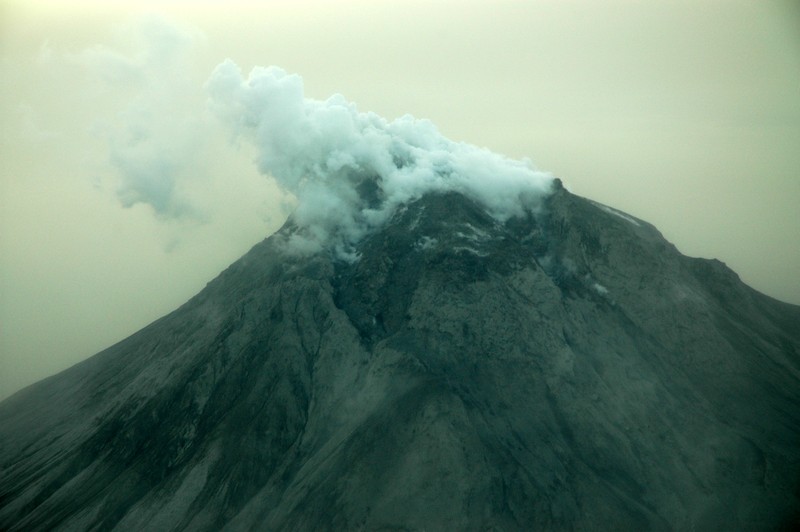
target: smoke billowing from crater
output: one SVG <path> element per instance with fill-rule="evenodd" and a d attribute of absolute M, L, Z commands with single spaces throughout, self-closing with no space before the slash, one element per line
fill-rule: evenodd
<path fill-rule="evenodd" d="M 358 112 L 356 106 L 338 94 L 323 101 L 305 98 L 302 78 L 276 67 L 255 68 L 246 79 L 237 65 L 228 59 L 215 69 L 207 85 L 213 112 L 232 128 L 236 136 L 244 135 L 256 144 L 258 170 L 275 178 L 278 183 L 297 198 L 297 208 L 292 216 L 299 229 L 291 243 L 294 251 L 313 251 L 328 246 L 344 257 L 349 256 L 353 244 L 372 228 L 379 226 L 401 205 L 428 192 L 458 191 L 481 203 L 499 220 L 505 220 L 536 206 L 539 200 L 551 187 L 552 177 L 533 168 L 530 162 L 513 160 L 476 146 L 452 141 L 441 135 L 430 121 L 417 119 L 407 115 L 390 122 L 373 113 Z"/>

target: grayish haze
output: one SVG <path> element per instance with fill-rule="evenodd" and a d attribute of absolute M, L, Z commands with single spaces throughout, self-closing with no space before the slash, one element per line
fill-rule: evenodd
<path fill-rule="evenodd" d="M 800 10 L 796 2 L 766 1 L 443 2 L 277 1 L 258 3 L 26 2 L 0 1 L 0 397 L 70 365 L 123 338 L 183 302 L 233 260 L 280 225 L 297 200 L 256 168 L 254 147 L 235 138 L 208 106 L 205 85 L 215 68 L 229 57 L 247 73 L 256 65 L 276 65 L 303 78 L 307 98 L 323 100 L 336 93 L 390 121 L 409 113 L 430 120 L 446 138 L 487 148 L 515 159 L 530 158 L 537 168 L 561 178 L 569 189 L 654 223 L 684 254 L 722 259 L 756 289 L 783 300 L 800 304 L 800 215 Z"/>

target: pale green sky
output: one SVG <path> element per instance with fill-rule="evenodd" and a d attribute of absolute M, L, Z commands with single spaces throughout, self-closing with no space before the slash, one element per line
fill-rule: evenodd
<path fill-rule="evenodd" d="M 446 136 L 518 158 L 525 157 L 561 178 L 571 190 L 654 223 L 684 254 L 722 259 L 755 288 L 780 299 L 800 304 L 800 9 L 797 2 L 783 1 L 411 1 L 118 2 L 0 1 L 0 397 L 89 356 L 178 306 L 241 254 L 280 225 L 291 201 L 255 169 L 248 146 L 231 146 L 226 132 L 206 111 L 203 84 L 217 64 L 230 57 L 246 71 L 256 65 L 276 65 L 303 76 L 308 97 L 324 99 L 337 91 L 367 110 L 391 119 L 407 113 L 432 120 Z M 154 149 L 173 171 L 175 192 L 185 203 L 169 205 L 159 218 L 147 204 L 124 209 L 117 192 L 125 184 L 120 164 L 151 155 Z"/>

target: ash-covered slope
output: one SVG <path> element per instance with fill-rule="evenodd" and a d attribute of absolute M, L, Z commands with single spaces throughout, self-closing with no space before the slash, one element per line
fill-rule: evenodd
<path fill-rule="evenodd" d="M 0 404 L 0 528 L 14 530 L 57 529 L 239 530 L 410 529 L 771 529 L 798 524 L 800 476 L 800 309 L 756 293 L 720 262 L 684 257 L 649 224 L 556 188 L 538 211 L 500 223 L 475 202 L 457 193 L 429 194 L 397 211 L 389 222 L 357 243 L 358 262 L 340 261 L 323 252 L 307 257 L 285 255 L 292 224 L 252 249 L 180 309 L 87 361 L 18 393 Z"/>

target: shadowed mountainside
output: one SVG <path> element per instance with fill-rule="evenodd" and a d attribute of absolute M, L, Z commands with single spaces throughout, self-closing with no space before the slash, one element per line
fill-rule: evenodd
<path fill-rule="evenodd" d="M 338 261 L 323 253 L 306 258 L 284 253 L 291 223 L 243 256 L 182 307 L 107 350 L 0 403 L 0 528 L 9 530 L 62 529 L 242 530 L 355 529 L 772 529 L 800 524 L 800 308 L 773 300 L 747 287 L 722 262 L 684 257 L 649 224 L 557 188 L 537 212 L 501 224 L 469 199 L 455 193 L 427 195 L 397 212 L 391 222 L 358 243 L 358 262 Z"/>

